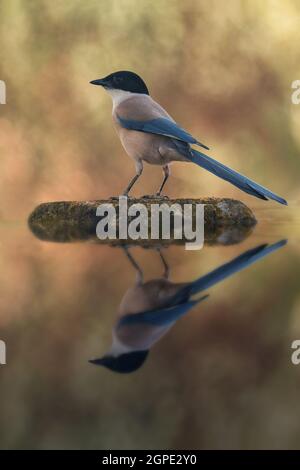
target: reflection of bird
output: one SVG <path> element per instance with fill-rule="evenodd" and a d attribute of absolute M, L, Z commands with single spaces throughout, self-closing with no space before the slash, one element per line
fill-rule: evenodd
<path fill-rule="evenodd" d="M 164 109 L 149 96 L 148 88 L 142 79 L 135 73 L 126 71 L 121 71 L 111 74 L 104 78 L 91 81 L 91 84 L 103 86 L 111 96 L 113 101 L 113 119 L 122 144 L 129 156 L 134 159 L 136 167 L 136 174 L 130 182 L 124 193 L 126 196 L 143 171 L 143 161 L 151 164 L 163 166 L 164 179 L 157 193 L 159 197 L 170 173 L 169 164 L 174 161 L 193 162 L 234 185 L 245 192 L 264 200 L 272 199 L 282 204 L 288 204 L 285 200 L 262 186 L 202 153 L 191 148 L 193 144 L 208 149 L 208 147 L 197 140 L 178 125 Z"/>
<path fill-rule="evenodd" d="M 194 281 L 185 283 L 173 283 L 168 280 L 168 269 L 161 254 L 165 267 L 165 275 L 161 278 L 143 282 L 143 273 L 128 251 L 126 252 L 131 262 L 137 271 L 138 275 L 136 284 L 125 293 L 119 308 L 119 317 L 113 329 L 113 340 L 110 349 L 103 357 L 91 360 L 93 364 L 104 366 L 114 371 L 126 373 L 131 372 L 139 368 L 145 360 L 151 347 L 169 330 L 178 319 L 187 313 L 195 305 L 208 296 L 194 298 L 194 296 L 255 262 L 285 245 L 287 241 L 283 240 L 272 245 L 264 244 L 245 252 L 231 261 L 204 275 Z"/>

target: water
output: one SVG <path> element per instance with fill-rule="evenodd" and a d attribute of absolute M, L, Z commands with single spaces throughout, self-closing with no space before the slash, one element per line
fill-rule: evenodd
<path fill-rule="evenodd" d="M 300 416 L 298 393 L 300 382 L 300 367 L 291 363 L 291 341 L 300 339 L 299 244 L 300 231 L 297 202 L 284 209 L 270 203 L 252 208 L 259 222 L 252 233 L 243 241 L 234 245 L 206 246 L 198 252 L 185 251 L 182 247 L 170 247 L 161 251 L 133 247 L 127 256 L 123 249 L 89 243 L 55 243 L 38 240 L 29 230 L 25 220 L 1 224 L 1 260 L 2 264 L 0 288 L 1 322 L 0 338 L 7 344 L 7 364 L 0 367 L 1 394 L 0 417 L 1 448 L 100 448 L 105 449 L 150 448 L 299 448 Z M 216 278 L 212 278 L 211 286 L 170 306 L 167 299 L 179 283 L 187 284 L 244 253 L 263 244 L 271 245 L 288 238 L 288 243 L 239 272 L 214 285 Z M 150 310 L 153 316 L 141 316 L 137 323 L 129 314 Z M 201 298 L 205 293 L 209 296 L 193 306 L 189 301 Z M 98 366 L 88 360 L 105 358 Z M 128 354 L 141 349 L 149 353 Z M 106 365 L 124 372 L 112 372 Z M 112 332 L 116 340 L 111 350 Z M 111 359 L 112 353 L 120 359 Z"/>

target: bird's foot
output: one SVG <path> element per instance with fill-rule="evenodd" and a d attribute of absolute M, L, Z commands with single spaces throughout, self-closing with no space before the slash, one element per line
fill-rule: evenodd
<path fill-rule="evenodd" d="M 140 198 L 143 199 L 152 199 L 156 197 L 155 194 L 147 194 L 145 195 L 144 195 Z"/>
<path fill-rule="evenodd" d="M 156 197 L 164 200 L 169 200 L 169 197 L 167 195 L 163 195 L 158 193 L 156 193 Z"/>
<path fill-rule="evenodd" d="M 118 196 L 113 196 L 109 197 L 109 200 L 119 200 L 119 197 L 125 197 L 129 199 L 132 197 L 127 194 L 122 194 Z"/>

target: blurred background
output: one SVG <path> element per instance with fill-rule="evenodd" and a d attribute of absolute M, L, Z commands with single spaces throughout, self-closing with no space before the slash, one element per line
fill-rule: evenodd
<path fill-rule="evenodd" d="M 7 104 L 0 106 L 0 336 L 8 345 L 7 366 L 0 366 L 0 448 L 291 448 L 300 447 L 300 413 L 297 409 L 300 369 L 290 363 L 291 341 L 300 337 L 299 234 L 300 105 L 291 104 L 292 82 L 300 77 L 300 3 L 296 0 L 246 0 L 212 1 L 147 0 L 54 0 L 0 0 L 0 79 L 7 83 Z M 103 90 L 90 86 L 89 81 L 121 69 L 136 71 L 144 78 L 152 94 L 181 125 L 213 149 L 209 154 L 288 199 L 289 209 L 254 199 L 206 172 L 183 164 L 174 164 L 165 194 L 176 197 L 218 196 L 239 198 L 254 210 L 259 222 L 252 235 L 239 245 L 207 247 L 195 254 L 180 248 L 168 248 L 166 256 L 172 268 L 172 279 L 191 280 L 259 243 L 289 238 L 288 246 L 242 274 L 213 289 L 210 299 L 181 320 L 155 347 L 144 366 L 133 375 L 121 376 L 88 364 L 87 360 L 106 351 L 120 300 L 136 276 L 120 250 L 91 244 L 58 244 L 36 240 L 27 227 L 27 217 L 37 204 L 44 201 L 98 199 L 120 194 L 134 173 L 134 165 L 124 152 L 112 126 L 110 99 Z M 154 192 L 161 180 L 161 169 L 147 165 L 132 194 L 138 195 Z M 158 275 L 160 268 L 153 252 L 137 249 L 137 254 L 149 277 Z"/>

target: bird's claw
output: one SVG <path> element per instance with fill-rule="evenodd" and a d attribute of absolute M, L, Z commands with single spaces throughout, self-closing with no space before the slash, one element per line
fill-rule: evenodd
<path fill-rule="evenodd" d="M 141 199 L 163 199 L 168 200 L 169 198 L 168 196 L 162 195 L 158 193 L 154 193 L 156 194 L 148 195 L 143 195 Z"/>

